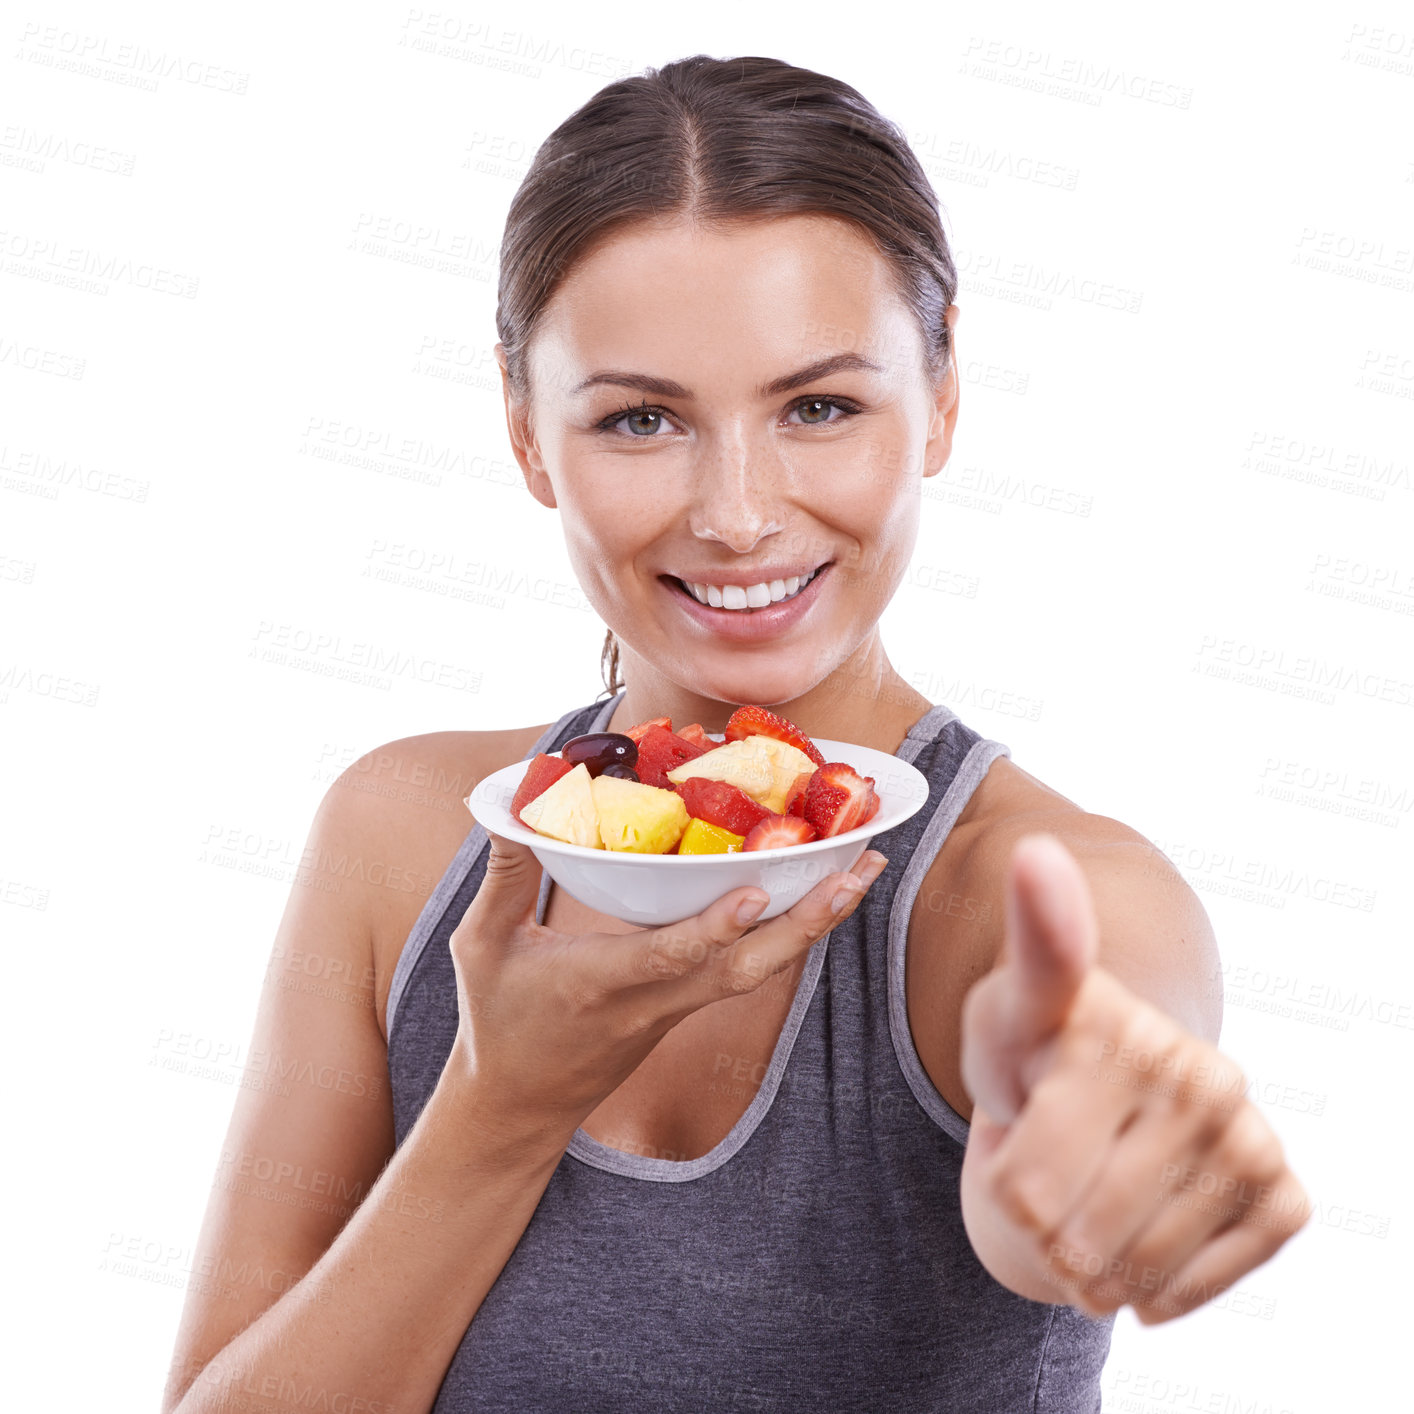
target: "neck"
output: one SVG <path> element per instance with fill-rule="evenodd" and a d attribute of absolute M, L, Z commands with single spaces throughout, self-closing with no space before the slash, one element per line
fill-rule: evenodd
<path fill-rule="evenodd" d="M 795 723 L 807 735 L 868 746 L 891 753 L 897 750 L 908 730 L 933 704 L 900 676 L 889 661 L 876 627 L 854 652 L 823 679 L 798 696 L 779 703 L 760 703 Z M 614 712 L 607 729 L 617 731 L 655 716 L 669 715 L 675 728 L 697 721 L 706 731 L 720 733 L 734 710 L 742 704 L 705 696 L 667 678 L 650 663 L 620 643 L 620 671 L 625 684 L 624 697 Z"/>

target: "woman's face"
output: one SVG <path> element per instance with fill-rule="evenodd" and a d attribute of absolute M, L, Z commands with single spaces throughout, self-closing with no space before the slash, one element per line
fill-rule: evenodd
<path fill-rule="evenodd" d="M 906 569 L 918 531 L 920 476 L 935 474 L 948 459 L 957 405 L 955 358 L 941 387 L 928 387 L 920 330 L 891 284 L 889 264 L 855 226 L 809 214 L 754 221 L 711 233 L 683 224 L 636 224 L 612 236 L 577 264 L 550 301 L 529 353 L 529 418 L 508 405 L 512 438 L 533 495 L 559 510 L 571 560 L 587 597 L 624 646 L 626 662 L 642 661 L 685 692 L 725 702 L 790 703 L 854 657 L 857 667 L 873 656 L 877 622 Z"/>

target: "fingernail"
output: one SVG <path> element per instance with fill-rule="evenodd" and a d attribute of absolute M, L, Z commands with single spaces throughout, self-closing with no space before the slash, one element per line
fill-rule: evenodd
<path fill-rule="evenodd" d="M 742 925 L 749 924 L 763 911 L 769 901 L 769 899 L 751 898 L 742 902 L 738 907 L 736 914 L 737 922 Z"/>
<path fill-rule="evenodd" d="M 866 887 L 874 881 L 888 864 L 887 857 L 872 851 L 869 857 L 870 861 L 865 870 L 861 871 L 859 876 Z"/>
<path fill-rule="evenodd" d="M 838 890 L 832 898 L 830 907 L 833 914 L 838 914 L 855 898 L 863 891 L 863 887 L 860 883 L 855 885 L 846 885 Z"/>

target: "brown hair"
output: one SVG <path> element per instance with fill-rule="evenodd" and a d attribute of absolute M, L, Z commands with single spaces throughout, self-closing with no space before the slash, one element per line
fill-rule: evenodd
<path fill-rule="evenodd" d="M 683 217 L 709 227 L 784 214 L 823 214 L 854 222 L 891 263 L 900 293 L 914 314 L 923 338 L 927 373 L 935 382 L 945 374 L 952 349 L 944 312 L 956 297 L 957 277 L 935 193 L 902 132 L 852 87 L 837 79 L 764 56 L 717 58 L 698 53 L 606 85 L 555 129 L 542 144 L 510 205 L 502 244 L 496 320 L 513 398 L 529 407 L 528 348 L 545 307 L 574 262 L 618 228 L 636 221 Z M 607 631 L 600 666 L 609 695 L 621 688 L 617 639 Z"/>

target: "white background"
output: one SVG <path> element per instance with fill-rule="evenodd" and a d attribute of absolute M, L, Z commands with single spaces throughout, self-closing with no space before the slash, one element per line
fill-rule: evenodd
<path fill-rule="evenodd" d="M 541 723 L 596 697 L 602 624 L 579 600 L 553 517 L 518 485 L 491 355 L 498 244 L 514 187 L 546 134 L 611 78 L 692 53 L 772 55 L 846 79 L 905 129 L 936 185 L 961 270 L 963 403 L 952 464 L 930 487 L 913 579 L 887 611 L 885 641 L 903 673 L 1084 808 L 1130 823 L 1173 857 L 1210 911 L 1228 970 L 1224 1046 L 1249 1072 L 1319 1210 L 1309 1228 L 1225 1302 L 1153 1331 L 1121 1314 L 1106 1375 L 1107 1409 L 1323 1412 L 1381 1408 L 1404 1383 L 1408 1078 L 1414 1022 L 1409 859 L 1414 830 L 1414 501 L 1410 431 L 1414 397 L 1414 22 L 1398 5 L 1183 6 L 1160 28 L 1130 6 L 932 6 L 924 32 L 896 6 L 529 7 L 264 4 L 231 7 L 67 4 L 9 11 L 0 61 L 0 698 L 8 783 L 0 903 L 10 969 L 11 1284 L 39 1323 L 6 1377 L 14 1406 L 155 1409 L 237 1074 L 161 1069 L 181 1045 L 234 1059 L 246 1044 L 268 951 L 313 810 L 336 771 L 372 746 L 419 732 Z M 407 669 L 338 678 L 372 656 Z M 133 51 L 168 75 L 134 85 Z M 376 577 L 438 555 L 448 570 Z M 62 284 L 74 262 L 97 288 Z"/>

